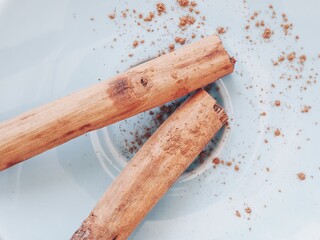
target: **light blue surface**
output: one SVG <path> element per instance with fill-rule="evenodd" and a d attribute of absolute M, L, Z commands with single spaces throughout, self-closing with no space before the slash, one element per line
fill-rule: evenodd
<path fill-rule="evenodd" d="M 319 83 L 306 84 L 309 75 L 319 71 L 320 36 L 317 25 L 320 21 L 320 2 L 316 0 L 304 1 L 295 0 L 277 1 L 273 4 L 277 14 L 277 19 L 271 19 L 267 2 L 248 0 L 245 6 L 242 1 L 227 0 L 223 1 L 198 1 L 198 9 L 206 16 L 205 27 L 199 28 L 197 36 L 213 34 L 217 26 L 227 26 L 228 30 L 222 37 L 225 46 L 237 59 L 235 73 L 216 83 L 222 90 L 218 93 L 211 92 L 226 109 L 230 118 L 230 129 L 223 132 L 224 136 L 206 162 L 190 174 L 184 174 L 132 235 L 131 239 L 185 239 L 266 239 L 319 239 L 320 235 L 320 169 L 319 154 L 320 118 Z M 98 1 L 0 0 L 0 121 L 6 120 L 18 114 L 108 78 L 156 55 L 170 44 L 177 35 L 189 35 L 196 27 L 191 27 L 183 34 L 177 27 L 178 17 L 188 13 L 171 1 L 165 0 L 169 12 L 161 17 L 156 16 L 157 26 L 168 25 L 168 30 L 161 28 L 149 33 L 135 24 L 133 18 L 121 19 L 120 12 L 127 8 L 143 12 L 154 11 L 156 1 L 143 0 L 133 4 L 122 1 Z M 136 130 L 136 121 L 149 122 L 143 114 L 78 138 L 0 173 L 0 240 L 68 239 L 78 227 L 125 163 L 125 159 L 120 150 L 125 136 L 118 129 L 123 128 Z M 308 55 L 302 79 L 289 81 L 280 78 L 281 74 L 290 72 L 284 63 L 277 67 L 272 65 L 271 59 L 276 60 L 282 51 Z M 243 30 L 250 16 L 256 10 L 261 12 L 258 18 L 275 32 L 268 42 L 261 38 L 262 30 L 255 28 L 253 23 L 248 31 Z M 292 35 L 299 34 L 300 39 L 297 43 L 292 36 L 285 37 L 280 27 L 282 11 L 286 13 L 293 25 Z M 237 173 L 232 167 L 220 166 L 213 170 L 211 160 L 216 156 L 226 161 L 233 161 L 241 167 Z M 132 50 L 132 43 L 138 37 L 146 43 Z M 295 175 L 300 172 L 306 172 L 306 181 L 299 181 Z M 118 17 L 112 22 L 107 16 L 116 9 Z M 304 105 L 312 105 L 309 113 L 304 114 L 300 112 Z M 282 136 L 275 138 L 273 133 L 276 128 L 281 129 Z M 274 100 L 281 100 L 281 107 L 274 107 Z M 252 210 L 251 215 L 246 214 L 244 209 L 249 206 Z M 241 211 L 241 219 L 235 216 L 235 210 Z M 246 34 L 250 36 L 254 43 L 245 39 Z M 131 52 L 135 55 L 130 59 L 127 52 Z M 261 111 L 268 114 L 264 117 L 260 116 Z M 307 90 L 301 90 L 301 86 L 307 86 Z M 277 88 L 271 87 L 272 82 Z"/>

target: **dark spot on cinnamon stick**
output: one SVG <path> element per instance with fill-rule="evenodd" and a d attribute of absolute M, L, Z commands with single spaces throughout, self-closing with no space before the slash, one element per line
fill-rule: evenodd
<path fill-rule="evenodd" d="M 19 119 L 24 120 L 25 120 L 34 116 L 35 115 L 33 112 L 32 114 L 28 114 L 24 116 L 23 116 Z"/>
<path fill-rule="evenodd" d="M 127 78 L 120 78 L 115 80 L 110 83 L 110 89 L 108 91 L 111 97 L 122 95 L 124 95 L 128 94 L 129 90 L 130 90 L 131 86 Z"/>
<path fill-rule="evenodd" d="M 144 86 L 142 87 L 146 87 L 148 84 L 148 80 L 144 78 L 141 78 L 140 83 Z"/>
<path fill-rule="evenodd" d="M 112 239 L 115 240 L 116 240 L 118 236 L 116 236 Z"/>

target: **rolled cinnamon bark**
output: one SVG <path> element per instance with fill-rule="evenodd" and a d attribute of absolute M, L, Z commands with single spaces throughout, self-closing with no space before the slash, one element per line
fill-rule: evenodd
<path fill-rule="evenodd" d="M 234 61 L 226 52 L 218 36 L 209 36 L 197 42 L 193 43 L 175 51 L 135 67 L 124 73 L 119 75 L 108 81 L 103 82 L 23 114 L 13 119 L 0 123 L 0 171 L 70 140 L 85 133 L 111 124 L 178 98 L 186 94 L 210 83 L 232 72 L 234 68 Z"/>
<path fill-rule="evenodd" d="M 141 148 L 111 185 L 90 214 L 71 238 L 73 240 L 119 240 L 126 239 L 147 214 L 191 163 L 215 134 L 223 125 L 227 121 L 227 116 L 221 107 L 217 105 L 214 99 L 205 90 L 200 90 L 176 110 L 158 129 Z"/>

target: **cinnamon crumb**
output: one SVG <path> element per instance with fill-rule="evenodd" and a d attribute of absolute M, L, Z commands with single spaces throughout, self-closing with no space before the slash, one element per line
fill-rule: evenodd
<path fill-rule="evenodd" d="M 191 37 L 193 40 L 196 36 L 196 34 L 192 33 Z"/>
<path fill-rule="evenodd" d="M 140 13 L 138 16 L 139 19 L 142 19 L 143 18 L 143 14 Z"/>
<path fill-rule="evenodd" d="M 108 17 L 113 20 L 115 17 L 115 13 L 111 14 L 109 14 Z"/>
<path fill-rule="evenodd" d="M 248 214 L 251 214 L 252 211 L 250 207 L 246 207 L 248 208 L 245 208 L 245 212 Z"/>
<path fill-rule="evenodd" d="M 260 116 L 266 116 L 266 112 L 262 112 L 261 114 L 260 112 Z"/>
<path fill-rule="evenodd" d="M 282 103 L 278 100 L 275 101 L 275 106 L 279 107 L 281 104 Z"/>
<path fill-rule="evenodd" d="M 217 30 L 218 34 L 222 34 L 226 33 L 226 29 L 223 27 L 219 27 L 215 30 Z"/>
<path fill-rule="evenodd" d="M 308 113 L 311 108 L 311 106 L 304 105 L 304 107 L 301 111 L 301 113 Z"/>
<path fill-rule="evenodd" d="M 305 62 L 307 59 L 306 55 L 302 55 L 299 57 L 299 61 L 301 64 Z"/>
<path fill-rule="evenodd" d="M 125 18 L 127 17 L 127 13 L 126 12 L 122 12 L 122 17 Z"/>
<path fill-rule="evenodd" d="M 139 43 L 136 39 L 133 43 L 133 48 L 136 48 L 139 44 Z"/>
<path fill-rule="evenodd" d="M 237 217 L 241 217 L 241 215 L 239 211 L 237 209 L 235 214 Z"/>
<path fill-rule="evenodd" d="M 212 163 L 214 163 L 216 165 L 220 164 L 220 159 L 216 157 L 216 158 L 213 159 Z"/>
<path fill-rule="evenodd" d="M 278 57 L 278 61 L 281 62 L 285 60 L 285 57 L 282 55 Z"/>
<path fill-rule="evenodd" d="M 247 30 L 251 27 L 248 25 L 246 25 L 245 28 Z"/>
<path fill-rule="evenodd" d="M 175 47 L 174 44 L 170 44 L 169 46 L 169 50 L 170 52 L 174 51 Z"/>
<path fill-rule="evenodd" d="M 297 53 L 293 52 L 289 54 L 288 53 L 287 58 L 290 62 L 294 60 L 296 56 L 296 54 Z"/>
<path fill-rule="evenodd" d="M 264 143 L 267 144 L 268 142 L 267 138 L 266 140 L 265 138 Z"/>
<path fill-rule="evenodd" d="M 146 41 L 142 39 L 140 42 L 142 44 L 146 43 L 144 42 Z"/>
<path fill-rule="evenodd" d="M 166 7 L 164 3 L 157 3 L 156 5 L 158 13 L 158 15 L 162 15 L 161 14 L 166 12 Z"/>
<path fill-rule="evenodd" d="M 131 57 L 133 56 L 133 53 L 129 53 L 128 56 Z"/>
<path fill-rule="evenodd" d="M 187 15 L 188 16 L 184 16 L 180 18 L 180 22 L 179 24 L 180 28 L 182 26 L 191 25 L 195 23 L 195 18 L 191 16 Z"/>
<path fill-rule="evenodd" d="M 180 6 L 185 7 L 189 5 L 189 0 L 177 0 Z"/>
<path fill-rule="evenodd" d="M 176 37 L 175 38 L 175 42 L 181 44 L 181 45 L 185 44 L 186 40 L 186 38 Z"/>
<path fill-rule="evenodd" d="M 280 136 L 281 134 L 280 130 L 278 129 L 276 129 L 274 133 L 275 136 Z"/>
<path fill-rule="evenodd" d="M 271 37 L 272 33 L 272 31 L 268 28 L 266 28 L 263 33 L 262 35 L 264 39 L 269 39 Z"/>
<path fill-rule="evenodd" d="M 144 21 L 148 22 L 152 21 L 152 20 L 154 17 L 154 13 L 153 12 L 149 12 L 149 15 L 148 16 L 144 18 Z"/>
<path fill-rule="evenodd" d="M 237 165 L 234 166 L 235 171 L 239 171 L 239 166 Z"/>
<path fill-rule="evenodd" d="M 303 173 L 301 172 L 297 174 L 297 177 L 302 181 L 306 179 L 306 175 Z"/>
<path fill-rule="evenodd" d="M 231 166 L 232 164 L 232 162 L 228 161 L 227 163 L 226 161 L 226 166 Z"/>
<path fill-rule="evenodd" d="M 191 6 L 195 7 L 196 5 L 197 7 L 197 3 L 194 1 L 192 1 L 191 4 Z"/>

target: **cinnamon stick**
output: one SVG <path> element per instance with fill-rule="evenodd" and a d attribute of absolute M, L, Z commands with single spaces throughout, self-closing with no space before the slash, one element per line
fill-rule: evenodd
<path fill-rule="evenodd" d="M 137 153 L 111 185 L 90 214 L 71 238 L 73 240 L 119 240 L 126 239 L 135 228 L 158 201 L 192 162 L 214 135 L 222 126 L 226 122 L 227 117 L 222 108 L 218 106 L 213 98 L 205 90 L 200 90 L 176 110 L 158 129 L 148 140 Z"/>
<path fill-rule="evenodd" d="M 111 124 L 178 98 L 186 94 L 210 83 L 232 72 L 234 68 L 234 61 L 226 52 L 218 36 L 210 36 L 170 53 L 135 67 L 126 72 L 115 77 L 108 81 L 102 82 L 91 87 L 30 111 L 10 120 L 0 123 L 0 170 L 2 170 L 88 132 Z"/>

